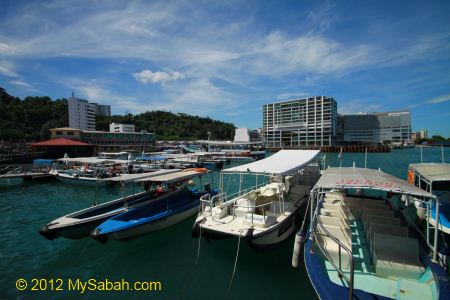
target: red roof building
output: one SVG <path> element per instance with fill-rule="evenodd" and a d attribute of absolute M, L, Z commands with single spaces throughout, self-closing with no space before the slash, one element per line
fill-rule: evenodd
<path fill-rule="evenodd" d="M 55 139 L 51 139 L 49 140 L 32 143 L 31 146 L 92 146 L 92 145 L 82 142 L 64 138 L 57 138 Z"/>
<path fill-rule="evenodd" d="M 44 158 L 61 158 L 67 153 L 70 157 L 74 157 L 89 156 L 93 154 L 94 150 L 94 145 L 82 142 L 64 138 L 57 138 L 44 141 L 37 142 L 30 144 L 34 151 L 41 152 L 41 151 L 45 152 Z"/>

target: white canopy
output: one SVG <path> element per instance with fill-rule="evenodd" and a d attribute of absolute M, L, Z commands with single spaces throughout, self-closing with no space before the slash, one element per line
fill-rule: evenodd
<path fill-rule="evenodd" d="M 122 174 L 116 177 L 113 177 L 109 179 L 110 181 L 115 182 L 126 182 L 139 181 L 143 181 L 140 179 L 147 179 L 151 177 L 155 177 L 160 176 L 166 174 L 173 173 L 181 171 L 181 169 L 161 169 L 156 171 L 147 173 L 127 174 Z"/>
<path fill-rule="evenodd" d="M 307 166 L 319 156 L 320 152 L 319 150 L 280 150 L 280 151 L 264 159 L 238 166 L 223 170 L 224 173 L 240 173 L 245 172 L 258 173 L 275 174 L 284 175 Z"/>
<path fill-rule="evenodd" d="M 412 164 L 411 163 L 410 168 L 416 171 L 420 176 L 425 178 L 426 179 L 431 182 L 440 181 L 450 181 L 450 164 L 442 163 L 422 163 L 420 164 Z"/>
<path fill-rule="evenodd" d="M 331 167 L 327 168 L 316 184 L 314 188 L 323 188 L 327 189 L 342 188 L 355 188 L 379 190 L 394 192 L 404 194 L 413 195 L 421 197 L 434 197 L 433 195 L 410 184 L 404 180 L 403 180 L 379 170 L 368 169 L 364 168 L 342 167 Z"/>
<path fill-rule="evenodd" d="M 197 171 L 194 169 L 186 169 L 186 170 L 174 172 L 157 176 L 152 176 L 150 177 L 137 180 L 139 182 L 143 181 L 162 182 L 170 183 L 173 182 L 177 182 L 190 179 L 199 176 L 203 174 L 207 174 L 209 172 L 207 171 L 205 172 L 201 171 Z"/>

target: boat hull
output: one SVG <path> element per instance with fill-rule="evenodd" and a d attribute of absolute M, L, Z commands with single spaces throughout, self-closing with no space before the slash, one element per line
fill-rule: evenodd
<path fill-rule="evenodd" d="M 254 235 L 253 230 L 249 229 L 244 237 L 251 249 L 257 252 L 266 252 L 275 249 L 284 243 L 294 232 L 299 226 L 299 219 L 300 207 L 297 207 L 286 219 L 266 231 Z M 218 240 L 239 237 L 239 234 L 232 234 L 219 231 L 207 227 L 203 227 L 202 224 L 203 218 L 199 217 L 194 225 L 192 233 L 193 237 L 203 237 L 207 240 Z"/>
<path fill-rule="evenodd" d="M 134 227 L 121 230 L 107 234 L 104 234 L 97 236 L 93 233 L 93 237 L 101 242 L 105 242 L 110 239 L 123 241 L 132 240 L 149 233 L 169 227 L 185 220 L 194 215 L 198 210 L 198 205 L 196 205 L 184 211 L 177 214 L 172 215 L 150 222 Z"/>
<path fill-rule="evenodd" d="M 106 185 L 110 183 L 110 181 L 108 180 L 102 179 L 96 180 L 95 178 L 89 179 L 77 177 L 69 176 L 64 176 L 60 174 L 54 176 L 61 182 L 69 184 L 91 185 L 94 186 L 98 184 L 99 185 Z"/>
<path fill-rule="evenodd" d="M 71 239 L 78 239 L 86 237 L 99 225 L 110 218 L 122 213 L 129 209 L 124 205 L 126 200 L 129 206 L 144 204 L 155 199 L 151 195 L 145 192 L 143 192 L 133 196 L 129 196 L 87 208 L 52 221 L 42 227 L 39 231 L 41 235 L 50 240 L 60 237 L 63 237 Z"/>

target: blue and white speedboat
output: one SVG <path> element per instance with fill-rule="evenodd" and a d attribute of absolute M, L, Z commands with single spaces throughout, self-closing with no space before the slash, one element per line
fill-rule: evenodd
<path fill-rule="evenodd" d="M 158 197 L 150 188 L 150 186 L 146 186 L 145 191 L 136 193 L 103 203 L 94 205 L 58 218 L 44 225 L 39 231 L 41 235 L 50 240 L 60 237 L 72 239 L 77 239 L 87 237 L 97 226 L 110 218 L 126 211 L 135 205 L 146 203 Z M 159 170 L 151 173 L 137 174 L 125 174 L 119 177 L 110 178 L 112 182 L 121 182 L 122 184 L 131 183 L 144 178 L 179 172 L 182 170 L 176 169 L 169 170 Z"/>
<path fill-rule="evenodd" d="M 354 168 L 328 168 L 311 191 L 310 205 L 311 223 L 304 249 L 305 266 L 310 280 L 317 294 L 320 299 L 450 299 L 450 286 L 446 272 L 438 262 L 437 243 L 437 234 L 433 237 L 434 242 L 428 244 L 425 237 L 416 225 L 417 217 L 415 202 L 433 201 L 435 196 L 387 173 L 377 170 Z M 427 232 L 427 236 L 431 236 L 431 232 Z"/>
<path fill-rule="evenodd" d="M 130 240 L 154 231 L 168 227 L 180 222 L 194 215 L 198 210 L 201 196 L 206 193 L 199 192 L 196 188 L 192 189 L 188 188 L 184 183 L 193 178 L 204 174 L 205 169 L 195 169 L 191 170 L 153 177 L 143 180 L 147 182 L 159 186 L 154 190 L 161 195 L 147 203 L 135 206 L 122 213 L 117 215 L 101 224 L 91 233 L 91 237 L 101 242 L 106 242 L 110 239 L 121 240 Z"/>

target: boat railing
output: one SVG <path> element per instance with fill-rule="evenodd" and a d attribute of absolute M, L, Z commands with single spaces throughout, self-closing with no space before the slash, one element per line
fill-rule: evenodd
<path fill-rule="evenodd" d="M 313 249 L 316 244 L 320 250 L 325 257 L 332 265 L 338 273 L 339 277 L 343 278 L 347 281 L 349 289 L 349 300 L 353 300 L 354 276 L 354 261 L 352 251 L 345 246 L 340 240 L 335 237 L 327 230 L 322 222 L 319 217 L 319 210 L 321 205 L 318 204 L 314 213 L 314 218 L 315 222 L 313 224 L 314 231 L 313 238 L 313 244 L 311 249 Z M 335 263 L 328 253 L 317 240 L 316 234 L 320 234 L 322 236 L 325 236 L 329 238 L 338 245 L 338 265 Z M 350 261 L 350 276 L 347 275 L 342 268 L 342 249 L 348 254 Z M 316 230 L 318 225 L 323 232 L 319 233 Z"/>

